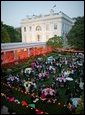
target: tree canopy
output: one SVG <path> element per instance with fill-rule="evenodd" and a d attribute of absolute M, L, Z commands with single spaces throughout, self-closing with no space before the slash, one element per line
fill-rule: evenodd
<path fill-rule="evenodd" d="M 15 28 L 11 26 L 5 24 L 4 25 L 2 21 L 1 23 L 1 43 L 5 43 L 10 42 L 8 43 L 13 42 L 21 42 L 21 32 L 20 28 Z"/>
<path fill-rule="evenodd" d="M 84 17 L 78 17 L 74 19 L 76 20 L 72 28 L 68 34 L 67 35 L 68 43 L 70 46 L 75 48 L 76 49 L 84 49 Z"/>
<path fill-rule="evenodd" d="M 48 45 L 46 46 L 50 46 L 54 48 L 59 48 L 63 47 L 63 40 L 61 36 L 59 36 L 55 35 L 55 36 L 49 39 L 46 44 Z"/>
<path fill-rule="evenodd" d="M 10 42 L 10 38 L 8 33 L 6 29 L 7 28 L 4 28 L 2 21 L 1 23 L 1 42 L 4 43 Z"/>

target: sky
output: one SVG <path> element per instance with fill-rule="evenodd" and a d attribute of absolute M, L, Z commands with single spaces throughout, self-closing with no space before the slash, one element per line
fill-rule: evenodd
<path fill-rule="evenodd" d="M 44 15 L 49 14 L 50 10 L 53 9 L 55 13 L 57 13 L 61 11 L 66 14 L 70 17 L 73 18 L 73 17 L 84 16 L 84 1 L 1 1 L 1 21 L 3 21 L 3 23 L 14 27 L 20 27 L 21 20 L 27 17 L 27 16 L 32 17 L 33 13 L 35 15 L 40 15 L 40 14 Z M 57 6 L 53 8 L 54 5 L 55 5 Z"/>

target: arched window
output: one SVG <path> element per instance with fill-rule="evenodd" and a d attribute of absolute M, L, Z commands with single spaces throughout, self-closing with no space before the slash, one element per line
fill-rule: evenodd
<path fill-rule="evenodd" d="M 41 31 L 41 27 L 39 26 L 37 26 L 36 29 L 36 31 Z"/>

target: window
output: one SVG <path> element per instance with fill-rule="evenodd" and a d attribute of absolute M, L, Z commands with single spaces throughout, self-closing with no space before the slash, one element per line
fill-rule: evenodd
<path fill-rule="evenodd" d="M 37 35 L 37 41 L 40 41 L 40 35 Z"/>
<path fill-rule="evenodd" d="M 32 27 L 30 25 L 29 29 L 31 32 Z"/>
<path fill-rule="evenodd" d="M 41 27 L 39 26 L 37 26 L 36 29 L 36 31 L 41 31 Z"/>
<path fill-rule="evenodd" d="M 24 32 L 26 32 L 26 27 L 24 27 Z"/>
<path fill-rule="evenodd" d="M 54 29 L 56 30 L 57 29 L 57 25 L 54 25 Z"/>

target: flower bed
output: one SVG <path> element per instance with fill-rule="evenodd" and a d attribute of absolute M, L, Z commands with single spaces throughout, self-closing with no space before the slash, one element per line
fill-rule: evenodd
<path fill-rule="evenodd" d="M 44 81 L 45 80 L 41 80 L 41 81 L 37 78 L 36 80 L 37 86 L 42 88 L 43 90 L 46 85 L 49 85 L 47 86 L 52 85 L 53 88 L 54 86 L 56 90 L 57 92 L 58 90 L 59 96 L 57 93 L 56 100 L 58 100 L 54 103 L 51 102 L 51 100 L 45 101 L 41 100 L 40 97 L 39 95 L 38 97 L 38 93 L 39 87 L 36 92 L 35 92 L 37 96 L 39 99 L 36 103 L 34 100 L 36 109 L 37 115 L 40 109 L 42 114 L 42 112 L 45 112 L 50 114 L 55 113 L 53 114 L 59 113 L 57 114 L 64 113 L 70 113 L 68 112 L 72 113 L 72 111 L 70 111 L 67 109 L 67 105 L 66 103 L 68 100 L 68 96 L 70 95 L 66 94 L 66 92 L 67 88 L 69 93 L 70 92 L 68 88 L 69 86 L 72 93 L 71 95 L 75 93 L 77 90 L 77 96 L 80 96 L 81 92 L 81 89 L 79 92 L 78 86 L 75 85 L 79 85 L 75 82 L 75 79 L 79 79 L 80 73 L 78 73 L 79 71 L 75 75 L 75 77 L 73 77 L 73 80 L 64 86 L 62 87 L 60 87 L 61 84 L 55 87 L 55 86 L 54 81 L 55 83 L 55 79 L 54 75 L 56 74 L 58 78 L 60 76 L 58 76 L 61 72 L 57 66 L 57 70 L 58 71 L 54 72 L 49 70 L 49 69 L 48 67 L 49 74 L 50 72 L 49 77 L 49 79 Z M 69 59 L 72 58 L 72 53 L 70 56 L 64 55 L 59 55 L 55 53 L 51 53 L 51 54 L 46 55 L 41 58 L 43 58 L 43 62 L 42 60 L 41 64 L 37 60 L 38 57 L 32 57 L 28 63 L 23 63 L 19 64 L 14 67 L 10 68 L 14 70 L 12 71 L 17 74 L 17 73 L 21 71 L 20 70 L 29 66 L 34 59 L 36 62 L 36 66 L 40 64 L 42 67 L 43 64 L 42 63 L 46 64 L 44 62 L 47 58 L 47 57 L 52 55 L 52 56 L 57 59 L 56 60 L 58 63 L 58 57 L 61 57 L 59 58 L 63 60 L 59 61 L 63 64 L 61 70 L 66 69 L 67 69 L 68 65 L 64 63 L 65 60 L 69 58 Z M 31 98 L 30 98 L 28 93 L 23 91 L 24 90 L 19 89 L 20 86 L 16 86 L 16 88 L 13 86 L 11 86 L 12 90 L 8 96 L 10 97 L 10 96 L 14 97 L 13 99 L 12 97 L 12 102 L 14 99 L 15 98 L 16 99 L 20 100 L 20 104 L 22 104 L 22 101 L 26 102 L 24 104 L 25 107 L 29 105 L 29 104 L 33 104 L 31 102 Z M 8 90 L 7 85 L 5 88 L 2 84 L 2 89 L 1 91 L 7 95 L 6 92 L 7 94 L 7 88 Z M 34 77 L 37 71 L 38 71 L 38 74 L 40 71 L 39 69 L 39 72 L 37 69 L 39 68 L 35 68 L 34 70 L 35 72 L 34 75 L 33 73 Z M 42 69 L 41 70 L 47 70 L 47 65 L 45 65 L 46 67 Z M 22 79 L 23 76 L 23 79 L 25 79 L 25 78 L 24 74 L 22 77 L 21 76 L 20 74 L 20 78 Z M 20 113 L 20 111 L 18 112 L 17 108 L 16 111 L 15 109 L 16 113 Z M 52 66 L 51 62 L 49 65 L 48 63 L 48 66 Z M 80 67 L 80 72 L 82 69 L 80 65 Z M 10 104 L 9 102 L 8 106 L 9 106 L 13 103 Z M 22 112 L 24 113 L 27 111 Z M 71 60 L 70 64 L 72 62 Z M 32 75 L 32 80 L 33 78 L 33 77 Z M 55 67 L 55 62 L 54 65 Z M 42 85 L 44 84 L 45 86 Z M 39 57 L 41 57 L 40 55 Z M 56 65 L 58 66 L 60 65 Z M 35 71 L 35 70 L 35 69 L 37 70 Z M 34 96 L 33 98 L 35 98 Z M 38 111 L 37 109 L 38 107 Z M 42 72 L 44 71 L 41 71 Z M 30 110 L 29 111 L 30 113 Z"/>

